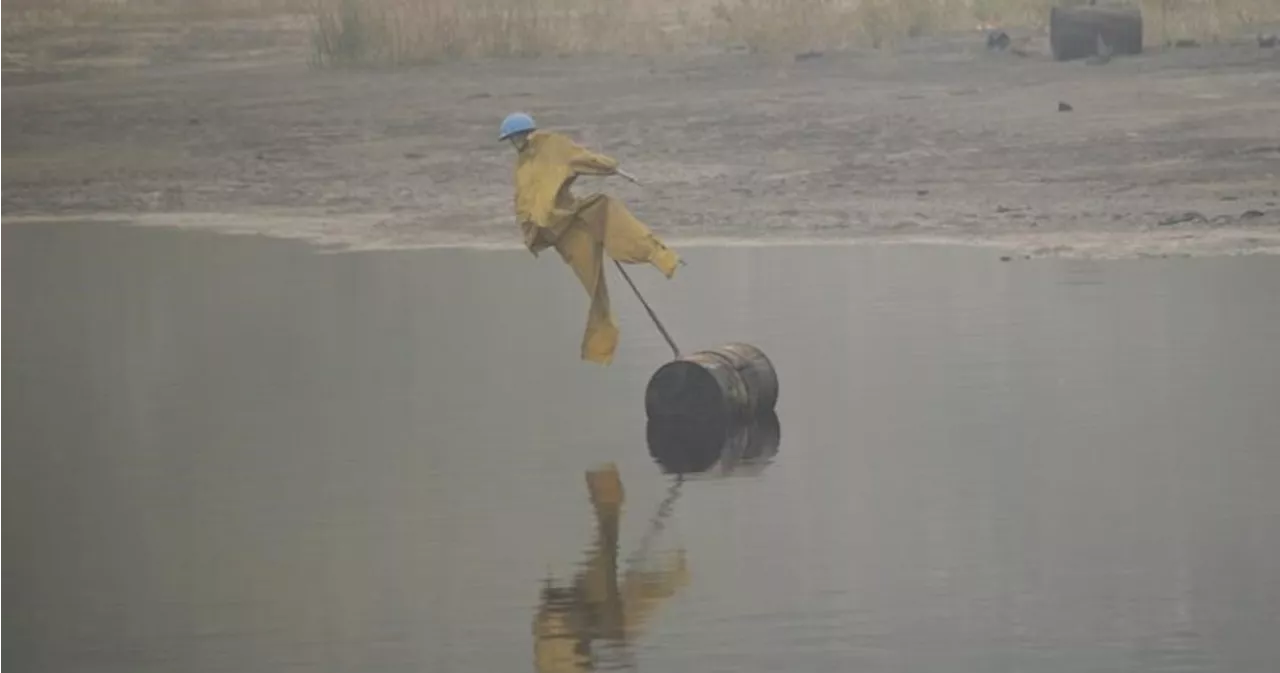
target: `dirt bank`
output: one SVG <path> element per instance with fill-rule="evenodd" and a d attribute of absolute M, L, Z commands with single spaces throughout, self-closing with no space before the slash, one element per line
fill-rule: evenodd
<path fill-rule="evenodd" d="M 997 245 L 1036 255 L 1103 255 L 1280 252 L 1280 51 L 1249 44 L 1169 51 L 1092 66 L 985 52 L 978 35 L 919 42 L 899 54 L 849 53 L 801 60 L 734 54 L 661 58 L 556 59 L 458 64 L 400 72 L 326 72 L 309 69 L 302 56 L 189 62 L 120 70 L 88 78 L 4 86 L 3 206 L 6 222 L 53 217 L 105 217 L 309 238 L 357 247 L 514 244 L 518 239 L 511 212 L 511 150 L 493 140 L 502 115 L 519 108 L 619 159 L 646 184 L 605 183 L 671 242 L 836 240 L 951 241 Z"/>

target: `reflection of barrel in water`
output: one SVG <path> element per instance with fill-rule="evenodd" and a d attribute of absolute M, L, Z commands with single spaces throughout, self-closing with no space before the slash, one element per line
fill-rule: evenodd
<path fill-rule="evenodd" d="M 699 474 L 713 471 L 720 475 L 739 474 L 757 471 L 767 465 L 777 453 L 780 441 L 780 423 L 775 413 L 771 411 L 748 422 L 725 422 L 714 419 L 685 418 L 651 419 L 647 426 L 647 437 L 650 454 L 666 474 Z"/>

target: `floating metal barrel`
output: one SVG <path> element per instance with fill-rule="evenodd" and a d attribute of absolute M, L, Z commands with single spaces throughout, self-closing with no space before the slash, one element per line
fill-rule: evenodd
<path fill-rule="evenodd" d="M 650 379 L 645 396 L 646 413 L 650 419 L 666 420 L 680 418 L 691 418 L 720 424 L 746 421 L 774 410 L 779 390 L 777 375 L 770 360 L 756 347 L 743 343 L 731 343 L 714 349 L 693 353 L 663 365 Z"/>

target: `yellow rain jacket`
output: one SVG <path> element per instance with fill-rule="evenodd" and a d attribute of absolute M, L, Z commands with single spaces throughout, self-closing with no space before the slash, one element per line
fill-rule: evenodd
<path fill-rule="evenodd" d="M 581 354 L 583 359 L 602 364 L 611 363 L 618 340 L 618 327 L 611 311 L 604 273 L 604 254 L 622 263 L 650 263 L 670 279 L 680 259 L 658 239 L 618 201 L 602 194 L 594 194 L 580 199 L 573 196 L 569 188 L 579 175 L 611 175 L 616 173 L 617 161 L 584 149 L 564 135 L 545 131 L 533 131 L 519 153 L 515 176 L 515 210 L 527 248 L 535 255 L 549 247 L 555 247 L 564 261 L 572 267 L 591 300 Z"/>

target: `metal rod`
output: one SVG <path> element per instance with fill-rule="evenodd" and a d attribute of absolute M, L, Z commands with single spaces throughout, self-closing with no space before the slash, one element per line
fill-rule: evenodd
<path fill-rule="evenodd" d="M 673 356 L 678 359 L 680 356 L 680 352 L 676 344 L 660 320 L 643 297 L 634 283 L 625 270 L 622 264 L 618 261 L 614 260 L 615 265 L 629 285 L 645 309 L 659 331 L 673 352 Z"/>

